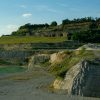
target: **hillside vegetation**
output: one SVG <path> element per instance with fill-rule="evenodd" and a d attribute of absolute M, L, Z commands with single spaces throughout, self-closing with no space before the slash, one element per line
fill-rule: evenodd
<path fill-rule="evenodd" d="M 28 35 L 41 36 L 58 36 L 56 35 L 61 36 L 65 33 L 63 32 L 70 32 L 74 33 L 75 32 L 86 31 L 90 29 L 90 28 L 94 29 L 92 28 L 100 29 L 100 18 L 84 17 L 86 18 L 79 18 L 71 20 L 67 19 L 63 20 L 61 24 L 59 26 L 56 21 L 54 21 L 50 24 L 34 24 L 34 25 L 29 23 L 22 26 L 20 26 L 18 30 L 14 32 L 12 32 L 12 35 L 17 36 L 24 36 Z M 59 33 L 56 33 L 57 32 Z"/>
<path fill-rule="evenodd" d="M 59 24 L 55 21 L 53 21 L 50 25 L 46 23 L 47 24 L 34 24 L 34 25 L 29 23 L 19 27 L 20 28 L 16 31 L 11 33 L 11 35 L 3 35 L 0 39 L 0 44 L 13 44 L 30 43 L 55 43 L 64 42 L 69 40 L 73 41 L 77 41 L 79 43 L 100 43 L 100 18 L 84 17 L 86 18 L 74 19 L 72 20 L 66 19 L 62 21 L 62 24 L 58 25 Z"/>
<path fill-rule="evenodd" d="M 62 60 L 61 62 L 56 63 L 49 65 L 51 66 L 49 70 L 50 72 L 54 73 L 57 77 L 61 78 L 65 78 L 64 77 L 66 73 L 71 67 L 75 65 L 79 62 L 84 59 L 89 60 L 91 60 L 95 58 L 95 56 L 93 52 L 94 51 L 88 51 L 83 48 L 82 50 L 70 51 L 72 52 L 68 51 L 63 53 L 63 55 L 61 55 L 59 59 L 64 55 L 66 55 Z"/>
<path fill-rule="evenodd" d="M 79 18 L 71 20 L 67 19 L 63 20 L 61 24 L 57 25 L 59 24 L 55 21 L 54 21 L 50 24 L 44 23 L 46 24 L 32 24 L 28 23 L 22 26 L 20 26 L 18 30 L 11 33 L 11 35 L 3 35 L 0 39 L 0 44 L 4 44 L 9 43 L 7 44 L 20 43 L 49 43 L 62 42 L 68 40 L 73 40 L 85 43 L 92 42 L 92 43 L 96 42 L 94 43 L 99 43 L 100 41 L 100 18 L 84 17 L 86 18 Z"/>
<path fill-rule="evenodd" d="M 27 43 L 52 43 L 63 42 L 67 40 L 67 38 L 65 37 L 41 37 L 27 36 L 20 37 L 18 36 L 4 36 L 0 38 L 0 44 L 14 44 Z"/>

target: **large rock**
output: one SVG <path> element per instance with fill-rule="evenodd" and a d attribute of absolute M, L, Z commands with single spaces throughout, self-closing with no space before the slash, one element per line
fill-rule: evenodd
<path fill-rule="evenodd" d="M 27 63 L 26 59 L 27 60 L 34 52 L 30 51 L 20 50 L 0 50 L 0 60 L 7 62 L 5 61 L 10 62 L 13 64 L 17 64 L 24 63 L 26 62 Z M 4 64 L 5 64 L 5 63 L 4 62 Z"/>
<path fill-rule="evenodd" d="M 50 55 L 50 62 L 51 64 L 56 63 L 61 63 L 59 62 L 63 61 L 64 57 L 65 59 L 66 53 L 65 55 L 64 51 L 60 51 L 62 52 L 55 53 Z"/>
<path fill-rule="evenodd" d="M 50 60 L 50 55 L 46 54 L 40 54 L 36 55 L 33 55 L 30 60 L 29 63 L 28 68 L 29 70 L 34 68 L 36 66 L 46 62 Z"/>
<path fill-rule="evenodd" d="M 95 61 L 95 60 L 91 62 L 89 61 L 84 60 L 80 62 L 74 66 L 67 72 L 65 77 L 63 81 L 61 80 L 55 80 L 55 81 L 53 85 L 55 89 L 61 89 L 66 90 L 67 93 L 71 95 L 89 96 L 90 97 L 100 97 L 100 63 L 99 61 Z"/>
<path fill-rule="evenodd" d="M 65 89 L 69 95 L 70 94 L 71 94 L 74 80 L 79 74 L 81 71 L 82 62 L 79 63 L 71 68 L 66 74 L 66 75 L 63 81 L 62 82 L 58 82 L 59 84 L 58 90 L 59 89 Z M 57 79 L 54 83 L 54 88 L 58 89 L 57 88 L 57 87 L 55 83 L 56 82 L 57 84 Z"/>

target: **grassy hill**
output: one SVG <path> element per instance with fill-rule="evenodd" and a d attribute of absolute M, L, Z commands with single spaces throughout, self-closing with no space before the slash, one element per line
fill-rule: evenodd
<path fill-rule="evenodd" d="M 0 44 L 14 44 L 27 43 L 54 43 L 63 42 L 67 40 L 67 38 L 63 37 L 41 37 L 27 36 L 20 36 L 22 37 L 16 36 L 3 36 L 5 37 L 0 37 Z"/>
<path fill-rule="evenodd" d="M 62 37 L 62 36 L 66 37 L 68 36 L 67 33 L 73 33 L 77 32 L 86 31 L 90 29 L 95 29 L 93 28 L 98 29 L 100 29 L 100 18 L 84 17 L 86 18 L 81 18 L 69 20 L 69 19 L 62 20 L 62 23 L 58 25 L 56 21 L 55 23 L 55 21 L 50 24 L 31 24 L 29 23 L 19 27 L 20 28 L 16 31 L 11 33 L 13 34 L 10 35 L 17 36 L 45 36 L 43 37 L 47 36 L 50 37 L 48 36 L 53 37 L 58 37 L 56 36 Z"/>

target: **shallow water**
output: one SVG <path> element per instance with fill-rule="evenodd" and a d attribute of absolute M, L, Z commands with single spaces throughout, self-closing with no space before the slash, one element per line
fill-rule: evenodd
<path fill-rule="evenodd" d="M 22 72 L 26 70 L 24 67 L 19 66 L 15 66 L 11 65 L 12 66 L 0 66 L 0 74 L 4 74 L 13 73 Z"/>

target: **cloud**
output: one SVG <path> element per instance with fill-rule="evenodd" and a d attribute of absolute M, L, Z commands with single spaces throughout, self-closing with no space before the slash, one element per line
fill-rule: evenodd
<path fill-rule="evenodd" d="M 29 18 L 33 15 L 30 13 L 25 13 L 21 15 L 23 16 L 21 17 L 28 18 Z"/>
<path fill-rule="evenodd" d="M 57 3 L 59 6 L 64 7 L 68 7 L 68 5 L 63 3 Z"/>
<path fill-rule="evenodd" d="M 79 12 L 80 10 L 80 9 L 72 7 L 72 8 L 69 9 L 72 11 Z"/>
<path fill-rule="evenodd" d="M 20 5 L 20 7 L 25 9 L 26 8 L 28 7 L 25 5 Z"/>
<path fill-rule="evenodd" d="M 12 32 L 17 30 L 18 29 L 18 25 L 8 24 L 9 25 L 4 25 L 0 26 L 0 30 L 1 28 L 0 32 L 0 36 L 4 35 L 8 35 L 12 33 Z"/>
<path fill-rule="evenodd" d="M 55 13 L 59 13 L 60 11 L 53 9 L 48 8 L 47 11 Z"/>
<path fill-rule="evenodd" d="M 10 32 L 15 31 L 18 29 L 18 26 L 16 25 L 10 24 L 6 26 L 6 31 L 7 29 L 8 33 L 12 33 Z"/>
<path fill-rule="evenodd" d="M 14 31 L 18 30 L 18 26 L 16 25 L 10 24 L 6 26 L 6 29 L 7 33 L 5 34 L 10 34 Z"/>
<path fill-rule="evenodd" d="M 100 13 L 96 13 L 96 16 L 99 17 L 100 17 Z"/>
<path fill-rule="evenodd" d="M 44 12 L 45 11 L 55 13 L 59 13 L 61 12 L 57 10 L 46 5 L 35 5 L 34 8 L 38 11 L 43 11 Z"/>
<path fill-rule="evenodd" d="M 48 8 L 48 6 L 44 5 L 35 5 L 34 7 L 35 9 L 40 11 L 44 10 Z"/>

